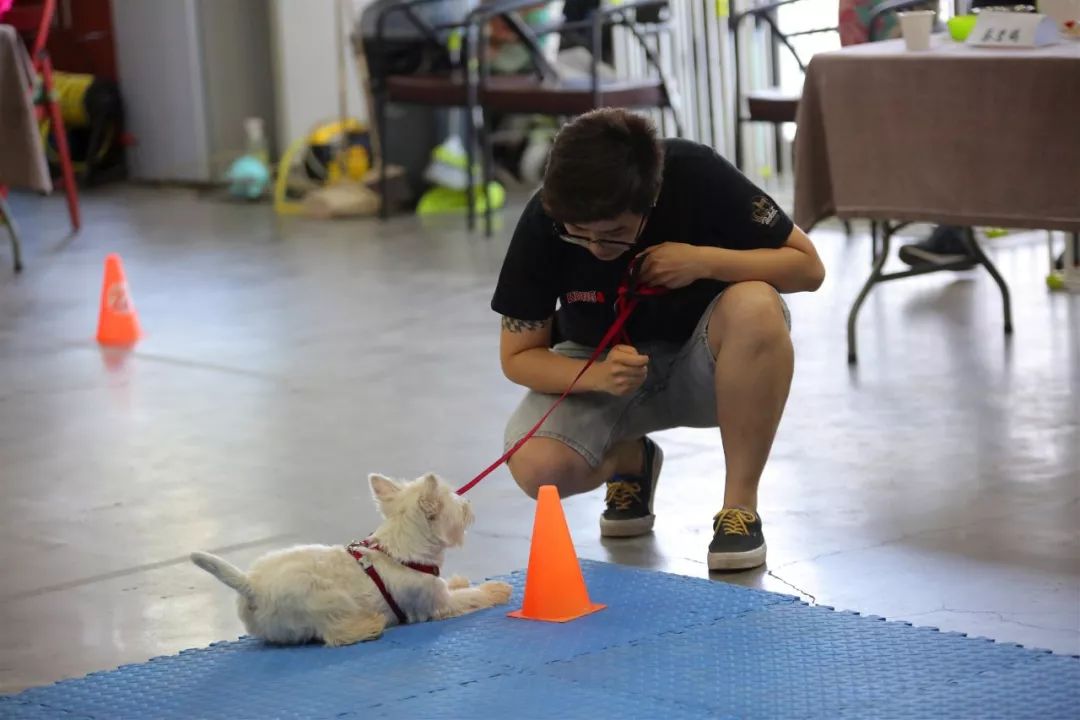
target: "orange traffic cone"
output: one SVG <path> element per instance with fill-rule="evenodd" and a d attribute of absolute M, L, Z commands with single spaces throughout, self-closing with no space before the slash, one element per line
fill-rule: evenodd
<path fill-rule="evenodd" d="M 567 622 L 603 609 L 606 605 L 591 603 L 556 488 L 549 485 L 540 488 L 536 510 L 522 609 L 509 613 L 509 617 L 554 622 Z"/>
<path fill-rule="evenodd" d="M 106 257 L 104 278 L 100 306 L 97 339 L 101 345 L 130 346 L 140 339 L 141 333 L 135 308 L 130 296 L 120 256 L 111 254 Z"/>

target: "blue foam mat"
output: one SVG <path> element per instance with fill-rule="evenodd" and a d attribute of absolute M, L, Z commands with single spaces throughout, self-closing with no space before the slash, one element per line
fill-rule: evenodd
<path fill-rule="evenodd" d="M 508 619 L 505 607 L 446 621 L 390 629 L 379 641 L 335 649 L 314 646 L 273 649 L 251 639 L 221 644 L 0 698 L 0 719 L 120 720 L 124 718 L 460 718 L 469 717 L 570 718 L 766 718 L 1077 717 L 1080 700 L 1080 659 L 803 604 L 795 598 L 721 583 L 586 561 L 582 563 L 592 598 L 609 608 L 566 625 Z M 513 607 L 520 604 L 523 576 L 515 572 Z"/>

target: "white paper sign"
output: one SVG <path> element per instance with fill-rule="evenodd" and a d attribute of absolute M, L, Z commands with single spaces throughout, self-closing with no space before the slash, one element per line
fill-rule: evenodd
<path fill-rule="evenodd" d="M 1031 13 L 982 11 L 979 15 L 974 28 L 968 36 L 966 43 L 972 46 L 1029 48 L 1053 44 L 1059 42 L 1061 38 L 1056 22 L 1044 15 Z"/>

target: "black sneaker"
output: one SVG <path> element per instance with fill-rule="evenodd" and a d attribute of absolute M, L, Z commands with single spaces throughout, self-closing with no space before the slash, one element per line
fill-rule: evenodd
<path fill-rule="evenodd" d="M 971 269 L 977 265 L 977 261 L 970 251 L 965 238 L 966 229 L 962 227 L 939 225 L 932 232 L 928 238 L 918 243 L 902 245 L 899 251 L 899 256 L 902 261 L 915 268 L 937 265 L 946 265 L 965 262 L 959 269 Z"/>
<path fill-rule="evenodd" d="M 714 537 L 709 547 L 708 566 L 709 570 L 744 570 L 754 568 L 764 564 L 766 556 L 766 548 L 760 517 L 754 512 L 740 508 L 724 508 L 714 518 Z"/>
<path fill-rule="evenodd" d="M 663 452 L 652 440 L 644 437 L 644 458 L 642 472 L 638 475 L 615 475 L 607 482 L 606 507 L 600 519 L 601 537 L 633 537 L 649 533 L 654 526 L 653 502 L 663 460 Z"/>

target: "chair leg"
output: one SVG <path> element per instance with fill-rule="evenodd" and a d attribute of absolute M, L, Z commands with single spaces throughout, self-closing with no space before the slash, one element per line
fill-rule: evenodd
<path fill-rule="evenodd" d="M 1013 333 L 1010 292 L 1007 284 L 996 267 L 984 252 L 975 236 L 973 228 L 967 227 L 965 231 L 965 240 L 971 253 L 979 263 L 983 265 L 999 288 L 1002 299 L 1003 320 L 1004 332 L 1007 336 Z"/>
<path fill-rule="evenodd" d="M 6 201 L 7 188 L 0 186 L 0 219 L 7 227 L 12 248 L 13 258 L 13 269 L 15 273 L 20 273 L 23 267 L 22 263 L 21 244 L 13 213 L 11 211 Z"/>
<path fill-rule="evenodd" d="M 684 138 L 684 131 L 680 115 L 680 109 L 674 105 L 669 105 L 669 109 L 671 113 L 676 132 L 676 137 L 680 138 Z"/>
<path fill-rule="evenodd" d="M 732 56 L 734 60 L 734 111 L 732 117 L 732 121 L 734 129 L 734 145 L 735 165 L 740 171 L 744 171 L 742 124 L 742 106 L 743 102 L 739 60 L 740 54 L 740 45 L 738 28 L 736 26 L 731 33 L 732 49 Z"/>
<path fill-rule="evenodd" d="M 734 143 L 735 165 L 741 171 L 745 172 L 743 157 L 744 152 L 742 131 L 743 127 L 743 122 L 737 114 L 734 120 Z M 739 113 L 739 106 L 736 102 L 736 112 Z"/>
<path fill-rule="evenodd" d="M 485 228 L 485 237 L 490 238 L 493 233 L 493 218 L 492 197 L 489 189 L 493 179 L 494 171 L 493 150 L 491 140 L 491 133 L 487 127 L 485 118 L 481 126 L 480 136 L 482 157 L 481 193 L 485 200 L 484 224 Z"/>
<path fill-rule="evenodd" d="M 467 213 L 467 228 L 471 233 L 476 227 L 475 207 L 475 180 L 473 171 L 475 159 L 475 146 L 477 138 L 477 131 L 473 109 L 470 105 L 465 111 L 465 135 L 464 140 L 466 148 L 466 191 Z"/>
<path fill-rule="evenodd" d="M 81 226 L 77 187 L 74 174 L 74 170 L 60 107 L 53 97 L 53 83 L 51 61 L 47 55 L 42 62 L 42 74 L 44 98 L 44 102 L 50 115 L 51 125 L 58 151 L 70 218 L 73 232 L 78 232 Z"/>
<path fill-rule="evenodd" d="M 387 101 L 381 93 L 375 96 L 376 127 L 378 150 L 379 183 L 380 205 L 380 219 L 385 220 L 389 218 L 388 179 L 388 172 L 389 164 L 387 156 Z"/>
<path fill-rule="evenodd" d="M 666 103 L 666 107 L 670 109 L 676 131 L 676 137 L 683 138 L 683 129 L 680 117 L 681 98 L 671 92 L 671 85 L 668 81 L 667 75 L 661 63 L 659 54 L 660 50 L 660 41 L 657 37 L 657 47 L 655 51 L 651 48 L 645 38 L 637 29 L 631 25 L 627 28 L 634 35 L 646 57 L 647 63 L 655 69 L 660 81 L 663 97 Z M 661 114 L 664 108 L 660 107 Z"/>
<path fill-rule="evenodd" d="M 774 152 L 776 160 L 776 177 L 783 175 L 786 166 L 783 149 L 783 144 L 782 125 L 778 123 L 773 123 L 774 147 Z"/>

